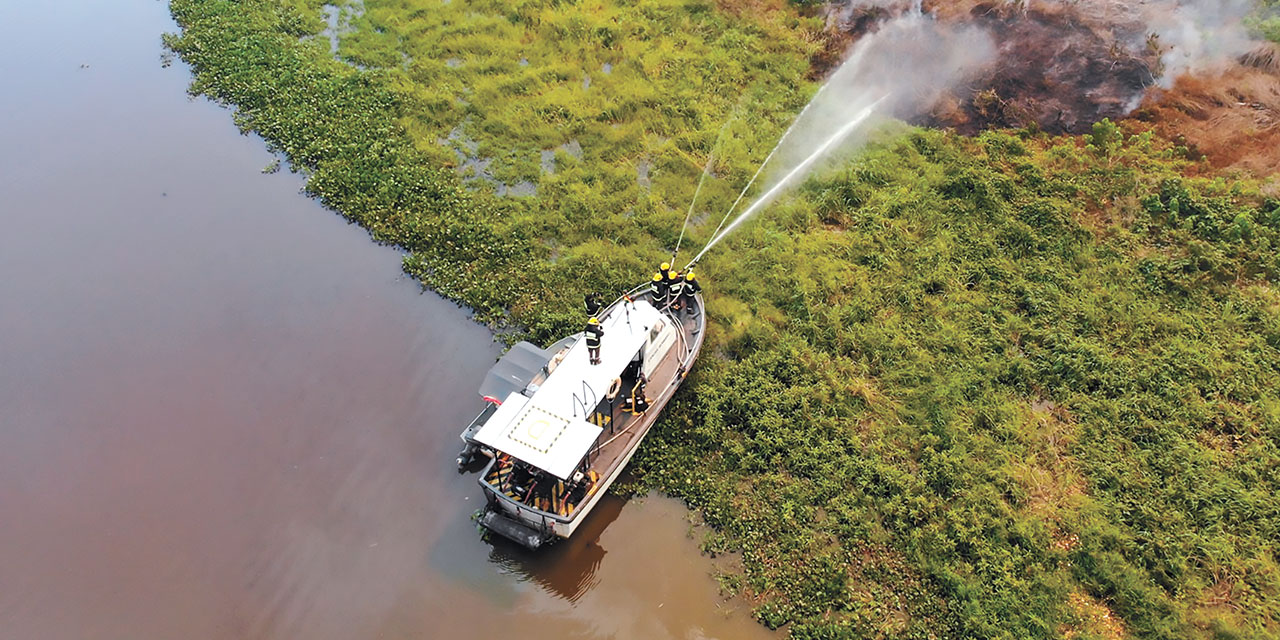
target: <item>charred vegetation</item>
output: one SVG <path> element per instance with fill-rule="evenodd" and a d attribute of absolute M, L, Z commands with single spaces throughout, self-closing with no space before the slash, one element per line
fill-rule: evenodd
<path fill-rule="evenodd" d="M 1266 176 L 1280 167 L 1280 132 L 1277 128 L 1276 98 L 1280 93 L 1280 54 L 1273 43 L 1256 43 L 1246 53 L 1170 68 L 1165 65 L 1179 45 L 1165 40 L 1147 21 L 1155 9 L 1107 0 L 1072 2 L 999 2 L 991 0 L 962 0 L 954 3 L 932 0 L 919 7 L 942 21 L 979 25 L 988 31 L 999 49 L 999 58 L 962 85 L 947 92 L 912 121 L 923 126 L 949 128 L 966 135 L 1002 128 L 1028 129 L 1055 134 L 1087 134 L 1095 121 L 1131 119 L 1186 148 L 1191 157 L 1205 159 L 1211 167 L 1240 169 Z M 838 53 L 891 19 L 917 9 L 911 2 L 890 0 L 876 3 L 855 2 L 829 3 L 824 10 L 826 43 L 814 60 L 814 73 L 820 77 L 839 61 Z"/>

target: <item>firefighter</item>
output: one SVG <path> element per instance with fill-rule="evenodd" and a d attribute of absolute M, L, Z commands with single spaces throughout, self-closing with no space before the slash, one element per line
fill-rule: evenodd
<path fill-rule="evenodd" d="M 589 317 L 597 317 L 603 309 L 603 305 L 601 301 L 598 293 L 592 292 L 584 295 L 584 305 L 586 312 Z"/>
<path fill-rule="evenodd" d="M 604 332 L 598 319 L 593 316 L 589 320 L 585 329 L 585 338 L 588 349 L 591 364 L 595 365 L 600 363 L 600 358 L 601 338 Z"/>
<path fill-rule="evenodd" d="M 694 309 L 694 296 L 701 292 L 701 286 L 696 280 L 695 274 L 691 269 L 684 276 L 680 292 L 686 312 L 692 314 Z"/>
<path fill-rule="evenodd" d="M 678 285 L 680 278 L 678 271 L 673 271 L 669 262 L 663 262 L 660 267 L 659 273 L 665 285 L 665 289 L 667 294 L 667 298 L 659 308 L 665 308 L 671 305 L 674 299 L 676 285 Z"/>
<path fill-rule="evenodd" d="M 669 284 L 661 273 L 655 273 L 650 284 L 650 292 L 654 307 L 661 309 L 665 307 L 669 301 Z"/>
<path fill-rule="evenodd" d="M 685 286 L 684 280 L 678 272 L 674 272 L 669 287 L 669 308 L 673 311 L 680 311 L 683 300 L 683 293 Z"/>
<path fill-rule="evenodd" d="M 664 279 L 667 283 L 669 292 L 674 293 L 676 287 L 681 280 L 680 271 L 668 268 L 661 270 Z M 667 266 L 666 262 L 663 266 Z"/>
<path fill-rule="evenodd" d="M 643 374 L 638 376 L 631 391 L 624 404 L 624 409 L 636 416 L 643 415 L 647 410 L 650 403 L 649 399 L 645 395 L 647 383 Z"/>

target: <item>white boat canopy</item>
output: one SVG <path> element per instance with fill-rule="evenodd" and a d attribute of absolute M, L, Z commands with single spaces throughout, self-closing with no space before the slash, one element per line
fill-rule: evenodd
<path fill-rule="evenodd" d="M 621 304 L 600 322 L 604 332 L 601 342 L 600 364 L 591 365 L 585 339 L 575 342 L 564 358 L 531 397 L 527 398 L 519 393 L 511 393 L 473 438 L 477 441 L 563 479 L 569 479 L 583 458 L 591 449 L 603 429 L 586 421 L 606 394 L 614 379 L 618 377 L 645 345 L 651 328 L 666 321 L 658 310 L 645 301 Z"/>

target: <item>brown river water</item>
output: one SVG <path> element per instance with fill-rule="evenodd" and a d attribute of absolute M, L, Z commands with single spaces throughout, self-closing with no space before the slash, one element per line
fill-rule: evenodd
<path fill-rule="evenodd" d="M 297 175 L 260 173 L 271 158 L 257 138 L 238 135 L 227 110 L 184 94 L 190 73 L 179 63 L 163 68 L 159 34 L 175 29 L 161 0 L 100 2 L 0 2 L 0 638 L 18 640 L 264 638 L 315 639 L 504 637 L 509 638 L 770 638 L 739 601 L 722 601 L 679 503 L 660 497 L 605 501 L 574 539 L 538 556 L 480 538 L 470 517 L 481 499 L 474 477 L 453 469 L 460 427 L 481 407 L 474 390 L 501 347 L 464 312 L 401 276 L 398 254 L 299 194 Z"/>

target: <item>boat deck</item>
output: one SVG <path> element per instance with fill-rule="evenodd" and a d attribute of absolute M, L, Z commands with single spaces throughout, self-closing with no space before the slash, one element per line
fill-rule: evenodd
<path fill-rule="evenodd" d="M 537 486 L 548 479 L 529 478 L 528 470 L 509 464 L 510 457 L 500 452 L 486 469 L 482 482 L 491 493 L 492 499 L 509 501 L 514 513 L 528 526 L 535 525 L 547 526 L 547 518 L 558 518 L 562 523 L 575 520 L 592 506 L 609 486 L 631 458 L 639 444 L 677 389 L 688 371 L 681 367 L 691 365 L 701 347 L 705 325 L 703 301 L 700 295 L 694 298 L 691 311 L 684 309 L 664 313 L 664 318 L 678 320 L 677 341 L 660 360 L 648 380 L 645 393 L 649 401 L 647 410 L 637 416 L 624 408 L 640 372 L 628 370 L 623 371 L 619 393 L 611 400 L 604 400 L 587 420 L 603 429 L 586 458 L 586 482 L 566 490 L 564 484 Z M 609 313 L 615 312 L 625 297 L 610 307 Z M 636 295 L 635 300 L 647 300 L 647 294 Z"/>
<path fill-rule="evenodd" d="M 589 460 L 589 468 L 598 473 L 601 478 L 611 477 L 629 459 L 638 439 L 642 438 L 676 390 L 685 372 L 680 370 L 680 363 L 688 354 L 688 350 L 700 340 L 702 306 L 699 298 L 691 314 L 683 310 L 673 312 L 681 322 L 680 332 L 684 338 L 664 356 L 648 381 L 646 393 L 650 401 L 648 411 L 638 416 L 622 409 L 635 382 L 635 376 L 622 380 L 621 391 L 611 405 L 611 413 L 608 417 L 598 447 L 592 450 Z"/>

